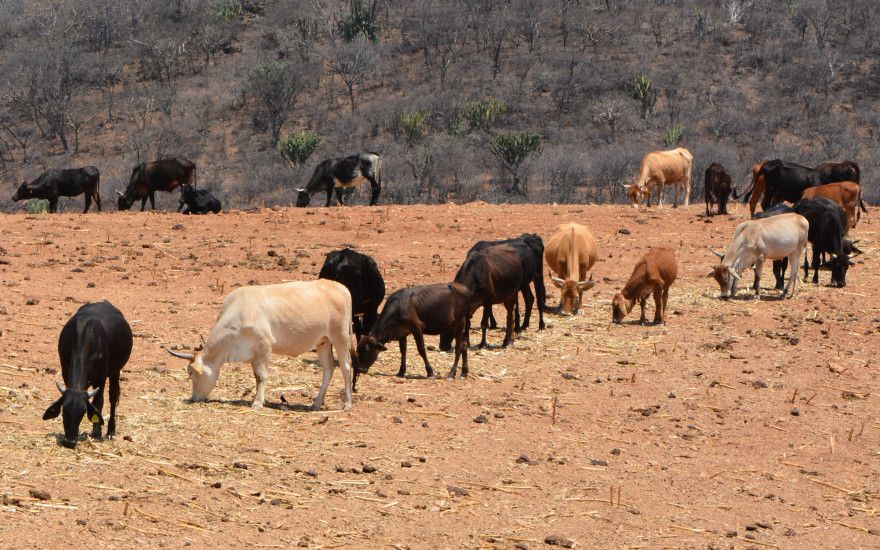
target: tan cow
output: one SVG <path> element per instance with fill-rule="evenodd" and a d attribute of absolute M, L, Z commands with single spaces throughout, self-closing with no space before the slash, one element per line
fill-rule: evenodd
<path fill-rule="evenodd" d="M 653 295 L 655 306 L 654 324 L 665 324 L 669 290 L 678 273 L 678 264 L 673 249 L 666 247 L 653 247 L 640 257 L 628 281 L 621 291 L 612 298 L 612 321 L 619 324 L 632 309 L 637 300 L 640 304 L 641 312 L 640 321 L 642 325 L 646 324 L 646 303 L 649 296 Z"/>
<path fill-rule="evenodd" d="M 845 182 L 831 183 L 806 189 L 803 193 L 802 198 L 811 199 L 819 196 L 827 198 L 840 205 L 846 213 L 848 221 L 848 225 L 847 229 L 855 227 L 860 215 L 859 209 L 867 213 L 864 203 L 861 198 L 860 185 L 855 182 L 847 181 Z"/>
<path fill-rule="evenodd" d="M 598 252 L 596 241 L 590 232 L 585 226 L 575 223 L 567 223 L 559 226 L 558 230 L 547 242 L 545 249 L 545 258 L 551 270 L 559 276 L 550 275 L 552 282 L 556 287 L 561 289 L 560 308 L 560 313 L 564 315 L 576 314 L 581 304 L 583 292 L 592 288 L 595 283 L 590 275 L 590 281 L 586 279 L 587 273 L 597 260 Z"/>
<path fill-rule="evenodd" d="M 352 392 L 352 374 L 351 355 L 354 347 L 351 316 L 352 304 L 350 293 L 343 284 L 324 279 L 271 285 L 241 287 L 232 291 L 224 301 L 220 314 L 203 348 L 194 354 L 171 352 L 175 356 L 189 360 L 188 371 L 192 379 L 192 401 L 205 401 L 216 384 L 220 368 L 226 361 L 251 362 L 256 381 L 256 393 L 253 403 L 255 410 L 264 405 L 265 384 L 272 351 L 294 357 L 315 348 L 322 366 L 323 376 L 321 386 L 312 406 L 313 411 L 320 409 L 334 369 L 333 350 L 335 350 L 344 379 L 344 410 L 351 410 Z"/>
<path fill-rule="evenodd" d="M 674 185 L 675 193 L 673 206 L 678 207 L 679 197 L 683 189 L 684 197 L 684 206 L 689 206 L 693 157 L 687 149 L 682 148 L 666 151 L 655 151 L 647 154 L 642 160 L 639 177 L 636 183 L 630 186 L 624 185 L 629 190 L 628 195 L 631 199 L 634 206 L 638 206 L 643 198 L 647 198 L 647 206 L 651 206 L 651 194 L 656 190 L 658 202 L 662 207 L 662 200 L 666 185 Z"/>

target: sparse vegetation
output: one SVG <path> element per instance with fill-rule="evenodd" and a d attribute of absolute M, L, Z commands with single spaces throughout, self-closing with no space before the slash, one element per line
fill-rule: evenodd
<path fill-rule="evenodd" d="M 308 131 L 300 131 L 302 132 L 287 136 L 279 141 L 278 146 L 279 153 L 286 161 L 295 166 L 299 166 L 305 163 L 320 145 L 323 141 L 321 137 L 314 132 Z"/>
<path fill-rule="evenodd" d="M 495 137 L 489 146 L 492 152 L 512 179 L 511 192 L 521 195 L 526 195 L 526 190 L 522 181 L 523 175 L 522 166 L 527 157 L 539 148 L 541 141 L 539 134 L 528 132 L 506 132 Z"/>
<path fill-rule="evenodd" d="M 508 109 L 506 104 L 502 101 L 497 99 L 490 99 L 486 100 L 473 101 L 466 104 L 463 111 L 463 116 L 470 123 L 472 128 L 479 129 L 487 132 L 497 124 L 501 117 L 505 115 Z"/>
<path fill-rule="evenodd" d="M 428 121 L 430 113 L 422 110 L 406 111 L 401 115 L 401 128 L 408 142 L 412 143 L 420 140 L 426 136 L 429 130 L 429 123 Z"/>

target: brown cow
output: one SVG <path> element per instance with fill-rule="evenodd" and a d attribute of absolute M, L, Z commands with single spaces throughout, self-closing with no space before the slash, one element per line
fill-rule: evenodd
<path fill-rule="evenodd" d="M 585 226 L 575 223 L 561 224 L 557 231 L 547 242 L 545 249 L 545 257 L 549 268 L 559 276 L 550 275 L 555 286 L 561 289 L 560 313 L 564 315 L 576 314 L 581 304 L 583 292 L 592 288 L 595 284 L 591 275 L 590 280 L 586 280 L 587 272 L 596 262 L 598 255 L 598 250 L 596 242 L 589 230 Z"/>
<path fill-rule="evenodd" d="M 860 211 L 867 212 L 864 203 L 861 198 L 860 187 L 858 183 L 851 181 L 832 183 L 806 189 L 801 197 L 807 199 L 811 199 L 819 196 L 827 198 L 840 205 L 846 213 L 848 222 L 847 229 L 854 227 L 860 217 Z"/>
<path fill-rule="evenodd" d="M 682 148 L 666 151 L 657 151 L 651 152 L 644 156 L 641 164 L 639 177 L 636 183 L 630 186 L 623 186 L 629 189 L 628 195 L 631 199 L 634 206 L 638 206 L 643 198 L 647 198 L 647 206 L 651 206 L 651 195 L 655 188 L 659 203 L 662 207 L 662 199 L 666 185 L 674 185 L 675 193 L 673 206 L 677 208 L 680 193 L 684 192 L 684 206 L 689 206 L 693 157 L 687 149 Z"/>
<path fill-rule="evenodd" d="M 731 178 L 722 165 L 717 163 L 712 163 L 706 168 L 705 173 L 704 184 L 705 188 L 704 192 L 706 207 L 706 215 L 710 217 L 712 207 L 716 202 L 718 205 L 718 214 L 723 215 L 727 214 L 727 204 L 731 189 Z"/>
<path fill-rule="evenodd" d="M 654 247 L 641 256 L 637 262 L 632 274 L 623 289 L 612 298 L 612 318 L 615 323 L 621 323 L 623 319 L 632 309 L 636 301 L 640 303 L 641 311 L 640 323 L 644 325 L 646 321 L 646 303 L 649 295 L 653 294 L 655 306 L 654 324 L 665 324 L 669 290 L 678 273 L 678 265 L 673 249 L 666 247 Z"/>
<path fill-rule="evenodd" d="M 749 187 L 740 195 L 735 188 L 732 192 L 733 199 L 738 199 L 741 197 L 749 202 L 750 214 L 754 218 L 757 205 L 763 195 L 765 186 L 764 176 L 762 170 L 763 166 L 769 161 L 765 159 L 753 165 L 751 182 Z"/>

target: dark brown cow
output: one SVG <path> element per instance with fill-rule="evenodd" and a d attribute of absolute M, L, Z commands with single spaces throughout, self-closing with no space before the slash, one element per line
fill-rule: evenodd
<path fill-rule="evenodd" d="M 716 203 L 718 206 L 718 214 L 721 215 L 727 214 L 727 206 L 728 198 L 731 192 L 731 178 L 722 165 L 717 163 L 711 163 L 705 171 L 705 177 L 704 181 L 705 191 L 706 215 L 710 217 L 712 208 Z"/>
<path fill-rule="evenodd" d="M 67 196 L 71 197 L 85 194 L 85 205 L 83 213 L 88 211 L 94 198 L 98 211 L 101 212 L 101 204 L 99 192 L 100 174 L 97 168 L 90 165 L 82 168 L 58 170 L 51 170 L 43 173 L 31 183 L 23 183 L 12 198 L 14 202 L 30 199 L 44 199 L 49 201 L 49 213 L 56 213 L 59 196 Z"/>
<path fill-rule="evenodd" d="M 827 162 L 819 165 L 814 169 L 822 174 L 828 182 L 835 182 L 850 181 L 860 183 L 860 169 L 859 165 L 851 161 L 844 161 L 840 162 Z"/>
<path fill-rule="evenodd" d="M 665 324 L 669 290 L 678 273 L 678 265 L 673 249 L 666 247 L 654 247 L 640 257 L 628 281 L 622 290 L 613 297 L 612 304 L 612 318 L 615 323 L 621 323 L 623 319 L 632 309 L 637 300 L 641 309 L 640 324 L 646 324 L 646 303 L 649 296 L 653 294 L 655 306 L 654 324 Z"/>
<path fill-rule="evenodd" d="M 149 197 L 151 209 L 155 210 L 155 190 L 171 192 L 179 186 L 196 183 L 196 164 L 182 156 L 138 164 L 133 170 L 125 193 L 117 191 L 119 195 L 118 204 L 118 210 L 129 210 L 136 200 L 141 199 L 141 212 L 145 209 L 146 202 Z"/>

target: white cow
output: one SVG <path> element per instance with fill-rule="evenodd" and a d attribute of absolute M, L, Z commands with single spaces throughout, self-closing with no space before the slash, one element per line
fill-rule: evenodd
<path fill-rule="evenodd" d="M 221 366 L 228 361 L 251 362 L 256 381 L 256 393 L 253 403 L 255 410 L 263 406 L 271 352 L 295 357 L 315 347 L 323 370 L 322 383 L 311 410 L 320 410 L 334 369 L 333 348 L 335 348 L 344 380 L 344 410 L 351 411 L 352 395 L 352 377 L 351 354 L 353 347 L 351 324 L 352 303 L 350 294 L 346 287 L 334 281 L 320 280 L 260 286 L 241 287 L 231 292 L 224 301 L 222 309 L 212 331 L 203 348 L 194 354 L 188 354 L 168 351 L 175 356 L 189 360 L 188 370 L 192 380 L 192 401 L 205 401 L 216 384 Z"/>
<path fill-rule="evenodd" d="M 801 255 L 805 250 L 809 225 L 807 219 L 795 213 L 788 213 L 761 219 L 755 219 L 744 222 L 737 226 L 733 239 L 724 255 L 715 252 L 721 259 L 721 264 L 714 267 L 708 276 L 715 278 L 721 289 L 721 298 L 726 299 L 735 296 L 738 282 L 744 269 L 754 266 L 755 274 L 754 288 L 756 300 L 760 298 L 760 278 L 764 261 L 787 258 L 792 269 L 788 283 L 782 294 L 783 298 L 794 298 Z"/>

